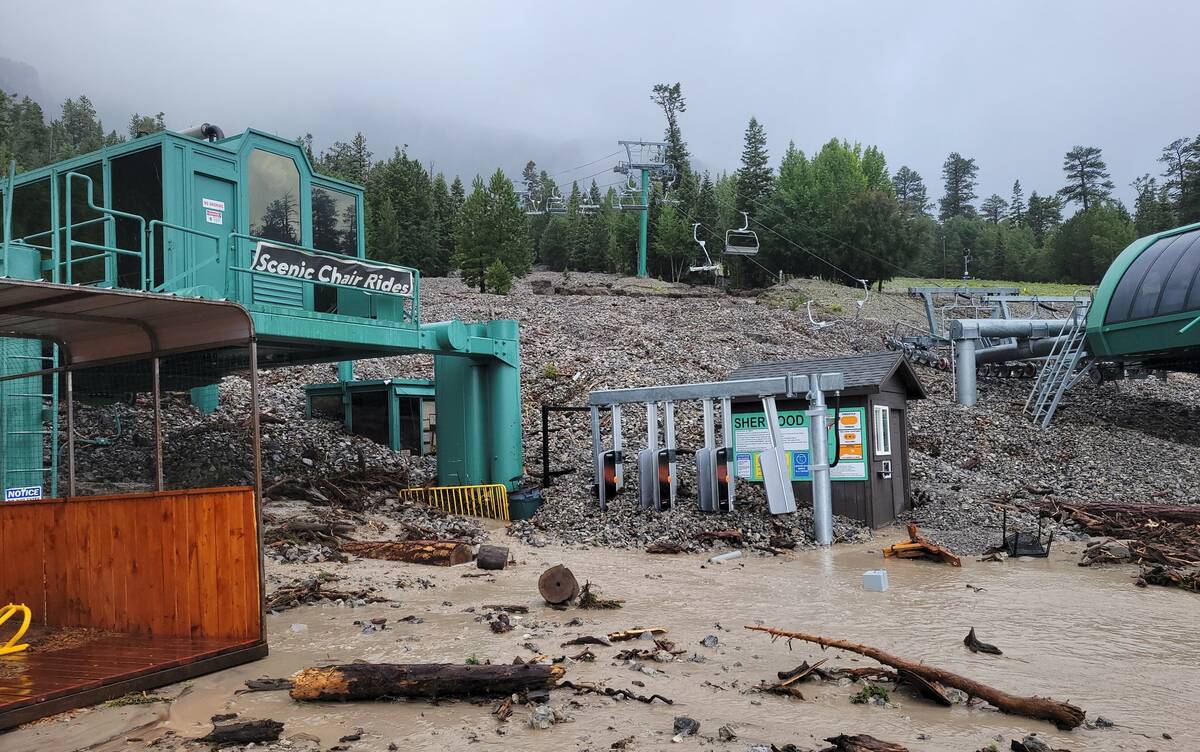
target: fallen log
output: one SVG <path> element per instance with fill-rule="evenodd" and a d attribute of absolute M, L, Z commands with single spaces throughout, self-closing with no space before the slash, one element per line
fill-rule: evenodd
<path fill-rule="evenodd" d="M 612 642 L 623 641 L 640 638 L 644 634 L 648 633 L 652 636 L 668 632 L 665 628 L 635 628 L 611 633 L 606 636 Z"/>
<path fill-rule="evenodd" d="M 902 682 L 916 688 L 920 694 L 942 706 L 948 707 L 954 705 L 953 701 L 940 683 L 927 680 L 923 677 L 908 671 L 898 671 L 898 683 Z"/>
<path fill-rule="evenodd" d="M 544 571 L 538 581 L 538 589 L 544 600 L 549 604 L 555 605 L 569 602 L 579 595 L 579 585 L 571 570 L 562 565 L 558 564 Z"/>
<path fill-rule="evenodd" d="M 408 540 L 404 541 L 348 541 L 342 544 L 342 551 L 367 558 L 439 566 L 453 566 L 470 562 L 474 557 L 471 546 L 461 541 L 437 540 Z"/>
<path fill-rule="evenodd" d="M 531 689 L 552 687 L 565 673 L 563 666 L 538 664 L 502 665 L 443 664 L 390 664 L 357 663 L 325 667 L 307 668 L 294 675 L 290 696 L 296 700 L 313 701 L 344 700 L 374 700 L 388 698 L 431 698 L 486 696 L 501 697 Z"/>
<path fill-rule="evenodd" d="M 823 647 L 832 647 L 860 654 L 901 671 L 966 692 L 968 696 L 983 699 L 1006 713 L 1050 721 L 1064 729 L 1072 729 L 1083 723 L 1085 713 L 1082 709 L 1069 703 L 1035 696 L 1025 697 L 1010 694 L 957 674 L 932 666 L 898 657 L 876 648 L 839 639 L 825 637 L 799 632 L 786 631 L 764 626 L 746 625 L 747 630 L 766 632 L 774 638 L 797 639 L 817 644 Z"/>
<path fill-rule="evenodd" d="M 480 546 L 476 558 L 477 567 L 482 570 L 504 570 L 509 560 L 509 550 L 507 547 L 485 544 Z"/>
<path fill-rule="evenodd" d="M 966 646 L 973 652 L 980 652 L 998 655 L 1002 655 L 1002 651 L 994 645 L 979 641 L 976 636 L 974 627 L 972 627 L 963 641 Z"/>
<path fill-rule="evenodd" d="M 894 544 L 883 549 L 884 558 L 892 557 L 909 559 L 914 558 L 923 558 L 930 559 L 958 567 L 961 563 L 959 557 L 948 550 L 923 538 L 920 534 L 916 525 L 910 522 L 906 524 L 910 541 Z"/>
<path fill-rule="evenodd" d="M 822 752 L 908 752 L 907 748 L 897 744 L 880 740 L 866 734 L 848 735 L 842 734 L 835 737 L 829 737 L 824 740 L 834 745 Z"/>
<path fill-rule="evenodd" d="M 216 745 L 248 744 L 277 741 L 285 725 L 281 722 L 268 719 L 262 720 L 227 721 L 215 723 L 212 731 L 207 735 L 195 740 Z"/>

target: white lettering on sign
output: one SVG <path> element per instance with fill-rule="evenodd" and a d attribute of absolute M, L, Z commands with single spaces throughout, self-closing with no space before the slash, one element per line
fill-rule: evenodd
<path fill-rule="evenodd" d="M 202 198 L 202 208 L 214 210 L 221 212 L 225 211 L 225 202 L 218 200 L 207 198 Z"/>
<path fill-rule="evenodd" d="M 4 499 L 6 502 L 13 501 L 35 500 L 43 498 L 43 486 L 29 486 L 27 487 L 17 487 L 5 489 L 5 495 Z"/>
<path fill-rule="evenodd" d="M 218 210 L 206 209 L 205 214 L 206 223 L 219 225 L 223 224 L 223 212 Z"/>

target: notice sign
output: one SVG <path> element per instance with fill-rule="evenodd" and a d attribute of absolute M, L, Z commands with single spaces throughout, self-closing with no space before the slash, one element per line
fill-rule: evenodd
<path fill-rule="evenodd" d="M 413 293 L 413 272 L 408 269 L 380 266 L 356 259 L 352 259 L 272 245 L 266 242 L 258 242 L 251 264 L 251 270 L 258 273 L 359 289 L 375 293 L 383 293 L 411 297 Z"/>
<path fill-rule="evenodd" d="M 735 469 L 738 477 L 750 481 L 759 482 L 763 479 L 759 454 L 772 444 L 764 412 L 750 413 L 736 413 L 732 416 L 733 422 Z M 839 462 L 830 471 L 831 480 L 867 480 L 865 436 L 863 429 L 865 418 L 865 408 L 847 408 L 840 411 L 836 440 L 840 440 Z M 808 417 L 803 411 L 779 411 L 780 437 L 781 445 L 785 452 L 793 481 L 811 481 L 811 452 L 809 440 Z M 832 459 L 835 443 L 833 410 L 829 411 L 827 419 L 828 454 Z"/>
<path fill-rule="evenodd" d="M 43 498 L 43 490 L 42 486 L 30 486 L 24 487 L 5 488 L 5 502 L 34 500 Z"/>
<path fill-rule="evenodd" d="M 202 207 L 207 210 L 213 210 L 221 212 L 225 212 L 225 204 L 223 201 L 207 198 L 202 198 Z"/>
<path fill-rule="evenodd" d="M 210 209 L 205 209 L 205 218 L 207 223 L 220 225 L 223 224 L 223 212 L 218 210 Z"/>

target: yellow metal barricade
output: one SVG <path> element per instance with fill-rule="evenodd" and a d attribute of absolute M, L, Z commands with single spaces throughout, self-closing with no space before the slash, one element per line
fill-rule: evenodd
<path fill-rule="evenodd" d="M 398 495 L 400 499 L 421 502 L 452 514 L 490 518 L 509 522 L 509 506 L 506 487 L 503 483 L 482 485 L 413 488 L 401 490 Z"/>

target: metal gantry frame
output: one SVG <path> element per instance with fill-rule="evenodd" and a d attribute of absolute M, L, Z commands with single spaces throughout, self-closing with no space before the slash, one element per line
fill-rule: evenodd
<path fill-rule="evenodd" d="M 587 397 L 591 413 L 592 463 L 601 511 L 606 511 L 609 491 L 619 492 L 623 486 L 624 456 L 621 428 L 621 406 L 643 404 L 647 418 L 647 447 L 639 452 L 639 492 L 641 508 L 667 512 L 674 503 L 678 484 L 675 437 L 675 402 L 702 401 L 705 446 L 696 452 L 700 509 L 704 511 L 729 512 L 735 508 L 735 474 L 732 470 L 733 421 L 731 404 L 735 398 L 758 398 L 762 401 L 772 445 L 759 454 L 769 506 L 773 515 L 797 511 L 790 471 L 782 445 L 776 398 L 805 397 L 808 401 L 815 540 L 822 546 L 832 543 L 832 504 L 829 466 L 825 392 L 838 393 L 845 388 L 843 373 L 793 374 L 778 377 L 594 391 Z M 612 450 L 604 450 L 600 409 L 610 408 L 612 420 Z M 716 446 L 716 401 L 721 401 L 722 446 Z M 659 404 L 663 404 L 662 436 L 666 445 L 660 449 Z"/>
<path fill-rule="evenodd" d="M 635 191 L 639 186 L 633 182 L 635 174 L 640 174 L 640 202 L 635 205 L 629 205 L 628 209 L 640 211 L 639 236 L 639 248 L 637 277 L 647 277 L 647 247 L 650 185 L 651 177 L 670 181 L 675 178 L 675 167 L 667 162 L 666 155 L 667 144 L 663 142 L 631 141 L 622 140 L 617 143 L 626 150 L 627 159 L 618 163 L 614 168 L 614 172 L 630 176 L 630 188 Z M 618 209 L 626 209 L 618 199 Z"/>

